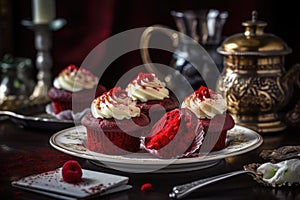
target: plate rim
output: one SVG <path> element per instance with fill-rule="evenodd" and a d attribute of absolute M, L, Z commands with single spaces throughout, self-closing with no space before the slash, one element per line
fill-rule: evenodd
<path fill-rule="evenodd" d="M 52 135 L 49 140 L 51 146 L 60 151 L 73 156 L 78 157 L 85 159 L 97 161 L 101 160 L 103 162 L 111 162 L 115 164 L 138 165 L 167 165 L 165 164 L 177 165 L 201 163 L 208 161 L 220 160 L 221 159 L 246 153 L 255 149 L 259 147 L 263 142 L 263 137 L 255 131 L 243 126 L 237 125 L 233 128 L 238 128 L 246 130 L 250 134 L 256 137 L 256 142 L 247 146 L 242 149 L 236 150 L 232 152 L 226 153 L 222 153 L 222 151 L 226 150 L 228 147 L 222 150 L 213 152 L 204 157 L 204 159 L 200 157 L 185 158 L 175 159 L 163 159 L 157 158 L 145 159 L 135 158 L 135 159 L 122 156 L 100 154 L 98 153 L 89 151 L 87 148 L 85 152 L 80 152 L 80 153 L 62 146 L 62 145 L 57 144 L 56 140 L 60 135 L 72 130 L 76 130 L 81 129 L 85 130 L 85 126 L 81 125 L 80 126 L 76 126 L 61 130 Z M 135 161 L 130 163 L 125 161 Z M 97 156 L 97 159 L 94 157 Z"/>

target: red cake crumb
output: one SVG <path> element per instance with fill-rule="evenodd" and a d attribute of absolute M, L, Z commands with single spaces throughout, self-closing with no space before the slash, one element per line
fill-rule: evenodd
<path fill-rule="evenodd" d="M 148 192 L 153 191 L 153 187 L 151 183 L 146 183 L 141 186 L 141 191 L 146 192 Z"/>
<path fill-rule="evenodd" d="M 79 163 L 75 160 L 70 160 L 66 162 L 65 162 L 62 168 L 62 176 L 64 181 L 70 183 L 77 183 L 82 181 L 82 169 Z"/>

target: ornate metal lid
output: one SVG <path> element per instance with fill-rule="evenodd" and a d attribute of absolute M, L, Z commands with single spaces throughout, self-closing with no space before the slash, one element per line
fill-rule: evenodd
<path fill-rule="evenodd" d="M 245 28 L 245 32 L 236 34 L 231 36 L 224 40 L 221 46 L 217 50 L 220 54 L 225 55 L 233 55 L 254 56 L 264 56 L 285 55 L 291 53 L 292 51 L 282 39 L 272 34 L 264 33 L 264 29 L 267 25 L 267 23 L 263 21 L 257 21 L 257 12 L 253 10 L 252 15 L 252 19 L 242 23 Z"/>

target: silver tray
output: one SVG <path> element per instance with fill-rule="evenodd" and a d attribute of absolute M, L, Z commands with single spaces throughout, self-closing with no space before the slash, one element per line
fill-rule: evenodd
<path fill-rule="evenodd" d="M 9 119 L 18 125 L 24 127 L 53 130 L 60 130 L 74 126 L 74 124 L 73 120 L 64 120 L 58 119 L 51 115 L 46 113 L 45 110 L 45 104 L 37 104 L 13 111 L 0 111 L 0 119 L 3 120 Z"/>

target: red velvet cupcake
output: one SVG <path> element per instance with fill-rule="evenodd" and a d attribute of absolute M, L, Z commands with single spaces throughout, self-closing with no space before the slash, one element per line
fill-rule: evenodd
<path fill-rule="evenodd" d="M 147 151 L 161 158 L 178 158 L 188 156 L 192 154 L 197 150 L 198 150 L 202 142 L 204 134 L 203 129 L 194 113 L 188 109 L 182 108 L 184 109 L 175 109 L 164 114 L 164 115 L 153 127 L 149 136 L 145 138 L 142 138 L 142 147 Z"/>
<path fill-rule="evenodd" d="M 182 108 L 187 108 L 191 110 L 199 119 L 200 123 L 203 127 L 205 133 L 203 145 L 201 150 L 206 151 L 215 151 L 223 149 L 226 145 L 226 141 L 227 131 L 234 127 L 235 123 L 232 117 L 227 113 L 226 114 L 227 108 L 227 104 L 225 99 L 219 94 L 214 91 L 207 88 L 202 85 L 200 88 L 186 98 L 182 104 Z"/>
<path fill-rule="evenodd" d="M 152 73 L 146 73 L 140 72 L 137 77 L 130 82 L 125 90 L 129 93 L 128 94 L 132 99 L 137 100 L 137 105 L 141 108 L 141 112 L 145 113 L 147 115 L 151 118 L 151 123 L 154 124 L 157 120 L 161 118 L 164 113 L 172 110 L 176 108 L 179 108 L 179 104 L 176 98 L 171 95 L 169 91 L 165 86 L 164 82 L 160 81 L 156 75 Z"/>
<path fill-rule="evenodd" d="M 147 125 L 149 124 L 149 120 L 147 116 L 140 112 L 140 108 L 136 106 L 136 102 L 127 96 L 127 92 L 120 88 L 114 88 L 109 91 L 96 98 L 92 103 L 91 108 L 91 112 L 85 115 L 81 121 L 82 125 L 86 127 L 87 137 L 87 148 L 92 151 L 105 154 L 118 155 L 134 152 L 138 152 L 140 149 L 140 136 L 149 131 Z"/>
<path fill-rule="evenodd" d="M 59 114 L 61 112 L 65 110 L 71 110 L 75 107 L 77 111 L 81 111 L 89 107 L 93 99 L 87 97 L 93 97 L 101 95 L 107 89 L 103 86 L 98 84 L 99 79 L 89 71 L 83 68 L 76 67 L 75 65 L 70 65 L 62 70 L 59 74 L 54 80 L 53 85 L 48 92 L 48 96 L 52 102 L 55 114 Z M 77 99 L 76 101 L 76 105 L 72 105 L 72 97 L 73 99 L 75 94 Z M 79 98 L 84 97 L 86 98 Z"/>

